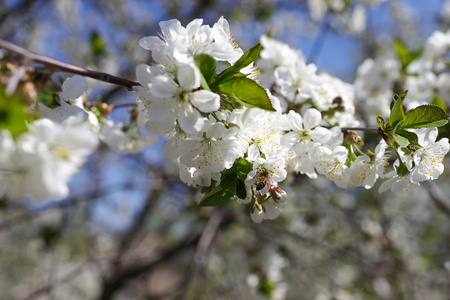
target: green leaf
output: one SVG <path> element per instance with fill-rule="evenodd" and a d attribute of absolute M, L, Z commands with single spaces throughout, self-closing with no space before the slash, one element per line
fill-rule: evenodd
<path fill-rule="evenodd" d="M 3 86 L 0 86 L 0 128 L 5 129 L 11 132 L 11 134 L 16 135 L 16 136 L 28 130 L 27 126 L 27 122 L 30 122 L 32 119 L 30 114 L 27 109 L 29 105 L 25 100 L 23 100 L 17 92 L 11 95 L 6 95 L 5 91 Z"/>
<path fill-rule="evenodd" d="M 261 44 L 259 43 L 254 46 L 245 52 L 241 57 L 231 68 L 236 68 L 234 69 L 240 70 L 245 67 L 247 66 L 256 60 L 259 54 L 261 48 Z"/>
<path fill-rule="evenodd" d="M 411 52 L 406 46 L 400 39 L 397 38 L 393 40 L 393 45 L 394 49 L 396 52 L 400 62 L 402 71 L 405 72 L 407 66 L 421 55 L 423 51 L 423 48 L 420 48 Z"/>
<path fill-rule="evenodd" d="M 252 169 L 252 163 L 245 159 L 241 158 L 239 158 L 235 163 L 237 171 L 244 176 L 248 176 L 247 175 Z"/>
<path fill-rule="evenodd" d="M 236 194 L 237 182 L 238 179 L 236 175 L 231 173 L 232 174 L 223 174 L 221 178 L 220 185 L 224 191 L 226 191 L 234 195 Z"/>
<path fill-rule="evenodd" d="M 402 65 L 402 66 L 406 63 L 409 52 L 408 48 L 406 46 L 400 39 L 396 38 L 393 41 L 393 46 Z"/>
<path fill-rule="evenodd" d="M 54 106 L 56 103 L 54 100 L 55 93 L 49 88 L 46 88 L 38 92 L 37 97 L 37 99 L 41 102 L 46 106 L 50 108 L 54 108 Z"/>
<path fill-rule="evenodd" d="M 448 123 L 448 116 L 444 110 L 440 107 L 435 105 L 422 105 L 408 111 L 405 117 L 405 121 L 401 126 L 401 128 L 415 128 L 413 129 L 421 128 L 440 127 Z"/>
<path fill-rule="evenodd" d="M 239 197 L 241 199 L 245 199 L 247 196 L 247 191 L 246 186 L 244 181 L 239 179 L 237 182 L 236 193 L 237 197 Z"/>
<path fill-rule="evenodd" d="M 211 56 L 206 54 L 199 54 L 194 57 L 195 64 L 203 75 L 206 82 L 209 82 L 215 73 L 218 61 Z"/>
<path fill-rule="evenodd" d="M 447 107 L 446 103 L 440 98 L 441 97 L 435 96 L 431 102 L 430 104 L 439 106 L 440 107 L 445 111 L 447 111 Z"/>
<path fill-rule="evenodd" d="M 204 196 L 200 203 L 199 202 L 199 206 L 217 206 L 225 204 L 229 202 L 234 195 L 229 192 L 223 190 L 221 186 L 219 185 L 210 192 Z"/>
<path fill-rule="evenodd" d="M 98 56 L 106 54 L 106 43 L 98 32 L 94 30 L 94 31 L 91 32 L 90 37 L 90 41 L 91 51 L 94 56 Z"/>
<path fill-rule="evenodd" d="M 401 147 L 406 147 L 411 143 L 415 145 L 418 145 L 418 138 L 416 134 L 415 133 L 404 130 L 397 130 L 393 135 L 393 136 L 395 140 L 399 145 Z"/>
<path fill-rule="evenodd" d="M 391 113 L 389 118 L 389 122 L 392 127 L 396 127 L 394 126 L 400 121 L 404 120 L 405 116 L 403 108 L 403 101 L 405 98 L 408 91 L 406 91 L 399 97 L 398 95 L 394 95 L 393 99 L 390 106 L 391 108 Z"/>
<path fill-rule="evenodd" d="M 257 57 L 261 48 L 261 44 L 259 43 L 254 46 L 245 52 L 237 62 L 233 65 L 221 72 L 217 77 L 215 81 L 216 86 L 226 82 L 232 79 L 237 76 L 242 68 L 244 68 L 256 60 Z M 242 75 L 246 76 L 243 73 Z"/>
<path fill-rule="evenodd" d="M 385 130 L 385 121 L 381 116 L 377 116 L 376 120 L 378 124 L 383 131 Z"/>
<path fill-rule="evenodd" d="M 253 80 L 245 77 L 238 77 L 237 79 L 231 80 L 220 85 L 217 88 L 219 92 L 235 96 L 238 99 L 242 102 L 242 104 L 248 107 L 257 107 L 262 109 L 271 111 L 275 111 L 272 105 L 269 97 L 265 89 Z"/>

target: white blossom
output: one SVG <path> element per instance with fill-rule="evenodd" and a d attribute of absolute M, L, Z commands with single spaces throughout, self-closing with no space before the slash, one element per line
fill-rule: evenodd
<path fill-rule="evenodd" d="M 443 159 L 449 150 L 449 143 L 448 138 L 443 138 L 436 143 L 436 139 L 438 132 L 437 128 L 425 128 L 416 130 L 419 139 L 419 143 L 422 147 L 414 152 L 413 157 L 415 166 L 411 169 L 411 178 L 412 182 L 417 183 L 424 181 L 437 179 L 444 171 Z"/>
<path fill-rule="evenodd" d="M 98 143 L 97 136 L 90 129 L 88 124 L 82 122 L 82 119 L 73 116 L 68 118 L 60 124 L 47 119 L 39 119 L 29 125 L 29 130 L 19 136 L 14 146 L 10 141 L 3 141 L 0 146 L 7 149 L 10 160 L 9 164 L 3 164 L 0 173 L 0 183 L 7 195 L 14 197 L 30 196 L 39 201 L 48 197 L 63 198 L 69 194 L 67 183 L 70 178 L 84 162 L 87 156 L 94 151 Z M 7 139 L 7 135 L 2 134 L 2 139 Z"/>

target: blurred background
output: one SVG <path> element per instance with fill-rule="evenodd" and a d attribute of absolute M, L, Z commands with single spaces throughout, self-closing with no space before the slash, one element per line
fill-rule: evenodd
<path fill-rule="evenodd" d="M 314 299 L 318 300 L 383 299 L 450 299 L 450 202 L 448 198 L 448 171 L 437 181 L 409 193 L 391 194 L 357 188 L 342 190 L 323 178 L 311 180 L 304 176 L 293 178 L 288 191 L 290 204 L 276 220 L 254 225 L 245 206 L 233 205 L 214 208 L 197 207 L 201 195 L 198 189 L 189 188 L 180 181 L 176 167 L 161 156 L 162 141 L 138 154 L 117 154 L 103 145 L 71 181 L 71 197 L 37 203 L 30 200 L 16 201 L 4 198 L 0 202 L 0 299 Z M 308 62 L 317 64 L 319 72 L 326 72 L 353 84 L 358 66 L 367 58 L 391 49 L 393 38 L 400 38 L 408 47 L 417 48 L 436 30 L 448 31 L 450 22 L 450 1 L 436 0 L 351 1 L 347 0 L 246 0 L 242 1 L 200 0 L 146 1 L 142 0 L 0 0 L 0 37 L 35 52 L 73 64 L 135 80 L 135 67 L 141 63 L 151 63 L 151 53 L 138 47 L 139 38 L 158 34 L 160 21 L 176 18 L 184 25 L 196 18 L 202 18 L 205 24 L 213 25 L 221 15 L 228 19 L 234 39 L 244 51 L 258 42 L 260 34 L 268 34 L 302 51 Z M 117 106 L 109 116 L 114 120 L 127 121 L 129 107 L 120 105 L 135 102 L 135 95 L 120 87 L 88 79 L 90 102 L 98 99 Z"/>

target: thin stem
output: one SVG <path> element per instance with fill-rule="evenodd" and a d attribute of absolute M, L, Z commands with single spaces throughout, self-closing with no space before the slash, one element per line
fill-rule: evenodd
<path fill-rule="evenodd" d="M 361 151 L 358 147 L 353 145 L 354 149 L 356 149 L 357 152 L 361 155 L 365 155 L 365 153 Z"/>
<path fill-rule="evenodd" d="M 380 129 L 378 128 L 373 128 L 355 127 L 341 127 L 341 130 L 344 131 L 358 131 L 373 132 L 379 134 L 380 134 Z M 321 126 L 324 128 L 330 129 L 334 127 L 335 126 Z"/>
<path fill-rule="evenodd" d="M 101 72 L 91 70 L 80 67 L 59 61 L 55 59 L 44 56 L 30 51 L 26 49 L 6 41 L 0 38 L 0 48 L 2 48 L 15 53 L 23 57 L 26 63 L 33 62 L 43 64 L 54 68 L 58 70 L 80 75 L 92 78 L 98 80 L 121 86 L 125 87 L 129 90 L 132 90 L 133 86 L 137 86 L 141 85 L 137 82 L 122 78 L 116 76 Z"/>

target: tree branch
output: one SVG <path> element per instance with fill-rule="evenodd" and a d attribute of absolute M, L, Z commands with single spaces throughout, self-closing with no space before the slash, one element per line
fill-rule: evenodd
<path fill-rule="evenodd" d="M 425 182 L 421 185 L 425 186 L 429 193 L 435 205 L 440 211 L 444 213 L 449 217 L 450 217 L 450 208 L 445 199 L 446 199 L 438 185 L 433 182 Z"/>
<path fill-rule="evenodd" d="M 33 62 L 43 64 L 54 68 L 58 70 L 80 75 L 92 78 L 101 81 L 106 82 L 124 87 L 128 89 L 128 90 L 132 90 L 133 86 L 137 86 L 141 85 L 137 82 L 122 78 L 116 76 L 101 72 L 91 70 L 80 67 L 56 60 L 30 51 L 26 49 L 6 41 L 0 38 L 0 48 L 2 48 L 17 54 L 24 59 L 26 63 Z"/>

